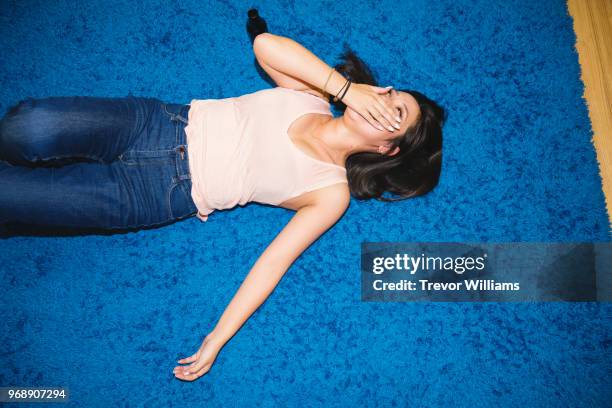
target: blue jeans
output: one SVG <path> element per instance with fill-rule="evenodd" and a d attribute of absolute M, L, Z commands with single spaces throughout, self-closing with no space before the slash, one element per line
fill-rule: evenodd
<path fill-rule="evenodd" d="M 0 224 L 15 222 L 47 226 L 113 229 L 138 228 L 164 224 L 196 214 L 197 210 L 191 196 L 191 185 L 185 130 L 190 105 L 164 103 L 157 98 L 138 97 L 112 98 L 75 96 L 73 97 L 27 98 L 10 109 L 0 121 Z"/>

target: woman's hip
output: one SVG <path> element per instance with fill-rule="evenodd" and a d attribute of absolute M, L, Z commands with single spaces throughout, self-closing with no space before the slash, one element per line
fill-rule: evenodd
<path fill-rule="evenodd" d="M 123 166 L 125 171 L 132 174 L 129 178 L 140 180 L 146 187 L 136 191 L 130 191 L 129 188 L 139 188 L 125 183 L 126 203 L 133 199 L 128 195 L 143 196 L 155 196 L 162 212 L 167 211 L 167 218 L 172 219 L 182 218 L 194 214 L 197 210 L 191 196 L 191 176 L 188 155 L 188 148 L 184 129 L 187 124 L 189 105 L 166 103 L 158 100 L 142 138 L 135 143 L 126 151 L 119 156 L 119 161 Z M 126 211 L 127 215 L 134 211 Z M 140 201 L 146 204 L 146 199 Z"/>
<path fill-rule="evenodd" d="M 127 161 L 121 161 L 121 166 L 116 170 L 119 178 L 117 211 L 120 217 L 117 222 L 118 226 L 148 226 L 172 221 L 185 218 L 195 214 L 197 209 L 191 197 L 191 178 L 186 154 L 177 148 L 167 152 L 166 156 L 132 158 Z"/>

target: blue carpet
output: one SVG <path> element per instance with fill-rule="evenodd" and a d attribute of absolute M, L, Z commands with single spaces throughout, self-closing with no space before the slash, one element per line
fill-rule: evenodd
<path fill-rule="evenodd" d="M 222 351 L 210 372 L 193 384 L 173 378 L 175 360 L 195 352 L 205 334 L 211 329 L 259 254 L 293 215 L 290 211 L 255 204 L 214 214 L 206 224 L 192 218 L 163 228 L 122 234 L 50 237 L 20 236 L 0 240 L 2 335 L 0 386 L 68 386 L 73 405 L 91 407 L 291 406 L 540 407 L 604 407 L 611 397 L 610 305 L 594 303 L 504 304 L 467 304 L 364 303 L 360 301 L 359 249 L 361 241 L 609 241 L 608 224 L 580 73 L 572 24 L 564 0 L 530 1 L 502 0 L 267 2 L 3 0 L 0 4 L 0 112 L 23 98 L 59 95 L 124 96 L 130 93 L 182 104 L 192 99 L 235 96 L 271 86 L 257 72 L 244 24 L 247 8 L 257 6 L 273 32 L 295 38 L 331 64 L 347 41 L 372 67 L 382 84 L 417 89 L 439 102 L 450 112 L 445 131 L 443 177 L 436 191 L 424 197 L 395 204 L 353 201 L 344 218 L 296 261 L 272 295 Z"/>

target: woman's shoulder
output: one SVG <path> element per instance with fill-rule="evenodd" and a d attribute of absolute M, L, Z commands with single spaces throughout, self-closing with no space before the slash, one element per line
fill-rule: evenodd
<path fill-rule="evenodd" d="M 319 207 L 324 211 L 333 213 L 339 216 L 344 213 L 350 204 L 350 190 L 347 182 L 339 182 L 317 189 L 312 192 L 316 194 L 313 199 L 314 205 Z"/>

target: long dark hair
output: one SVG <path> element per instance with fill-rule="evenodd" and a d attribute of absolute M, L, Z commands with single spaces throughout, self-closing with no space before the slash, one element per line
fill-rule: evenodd
<path fill-rule="evenodd" d="M 392 141 L 389 151 L 393 151 L 399 145 L 399 152 L 392 156 L 369 152 L 359 152 L 348 157 L 346 162 L 347 176 L 351 193 L 357 199 L 376 199 L 382 201 L 397 201 L 426 194 L 438 184 L 442 166 L 442 129 L 447 117 L 445 109 L 418 91 L 407 89 L 397 89 L 397 91 L 411 94 L 418 102 L 421 113 L 416 123 L 401 136 Z M 355 53 L 349 46 L 344 44 L 345 52 L 340 56 L 341 62 L 335 65 L 335 69 L 353 82 L 379 86 L 369 67 Z M 335 102 L 329 95 L 329 102 L 338 110 L 344 112 L 346 107 L 341 101 Z M 386 192 L 394 193 L 397 197 L 387 198 L 382 195 Z"/>

